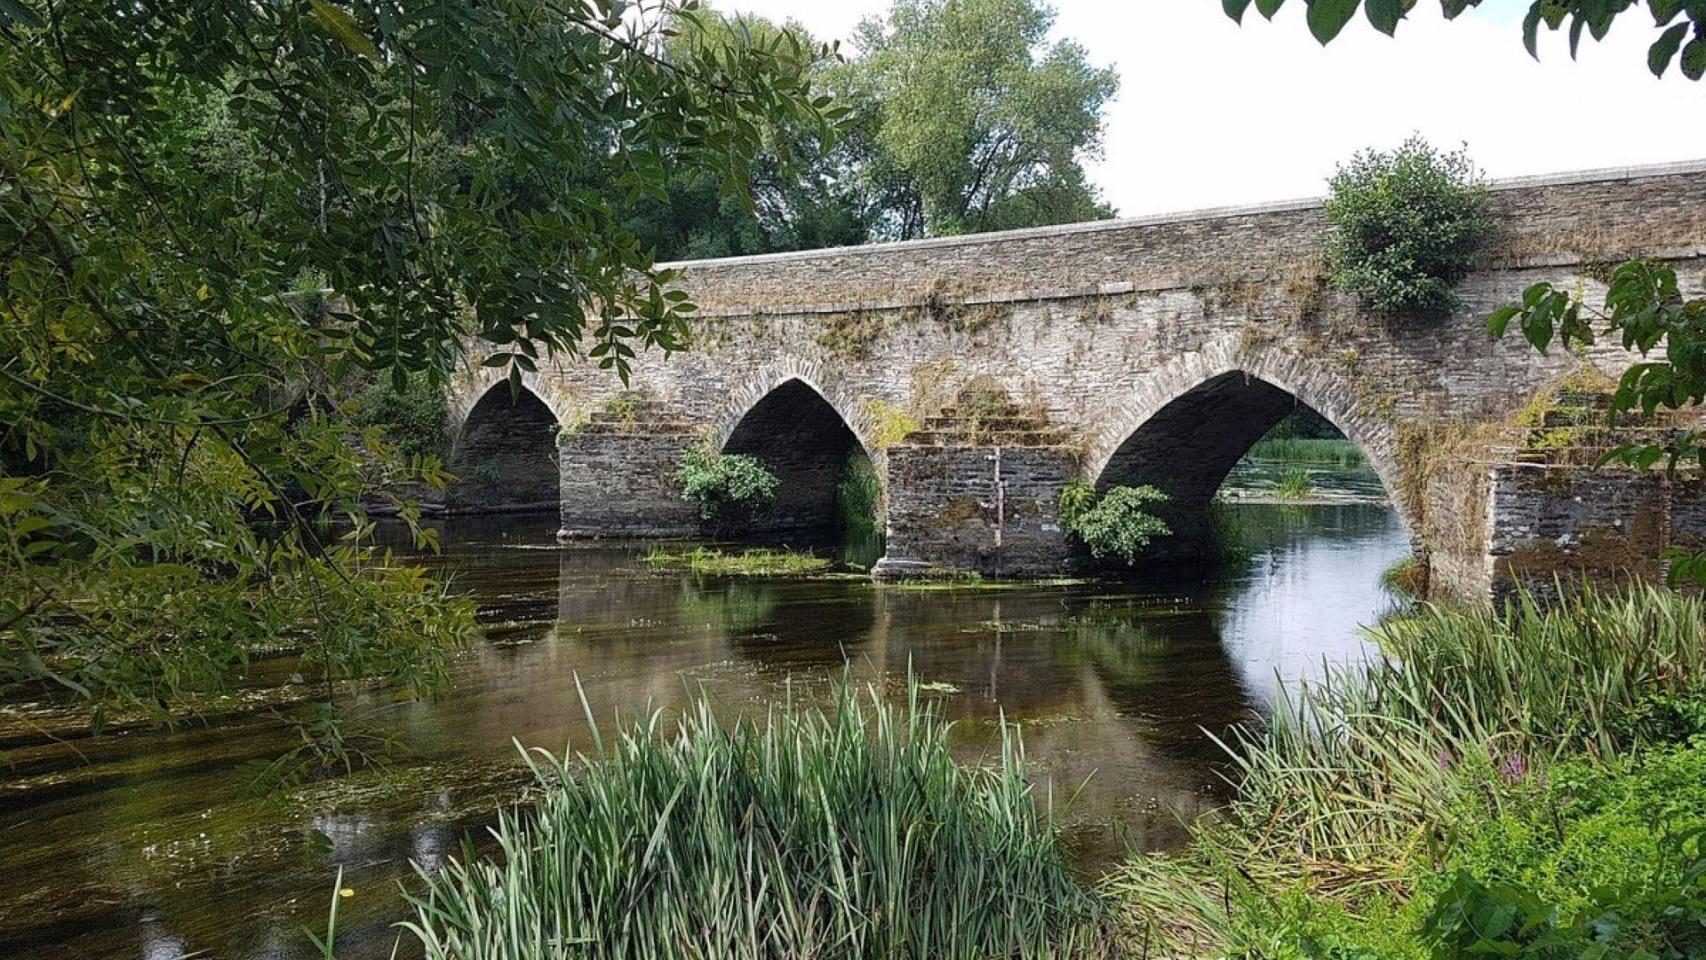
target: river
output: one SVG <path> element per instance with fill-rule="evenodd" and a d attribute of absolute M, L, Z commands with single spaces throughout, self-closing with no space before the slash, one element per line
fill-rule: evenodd
<path fill-rule="evenodd" d="M 479 600 L 486 639 L 456 658 L 453 690 L 431 701 L 399 701 L 372 690 L 356 711 L 400 740 L 391 769 L 325 780 L 283 795 L 254 797 L 245 787 L 257 765 L 291 747 L 290 730 L 272 711 L 233 704 L 216 718 L 168 732 L 139 729 L 54 743 L 18 730 L 0 740 L 0 956 L 12 958 L 298 958 L 312 955 L 303 927 L 322 926 L 336 868 L 348 886 L 340 958 L 389 957 L 411 860 L 429 867 L 452 855 L 526 785 L 514 743 L 560 751 L 590 746 L 587 710 L 608 731 L 620 718 L 676 709 L 703 692 L 726 712 L 758 711 L 784 697 L 814 698 L 843 675 L 896 692 L 910 673 L 955 721 L 954 748 L 967 761 L 992 753 L 1001 714 L 1020 724 L 1039 784 L 1065 822 L 1079 868 L 1092 876 L 1130 848 L 1160 850 L 1180 843 L 1187 821 L 1225 798 L 1220 751 L 1209 735 L 1263 715 L 1284 687 L 1368 653 L 1358 629 L 1389 607 L 1376 578 L 1408 543 L 1370 475 L 1318 470 L 1319 502 L 1303 506 L 1238 501 L 1228 508 L 1245 534 L 1246 552 L 1212 577 L 1180 582 L 874 585 L 857 576 L 793 580 L 707 579 L 645 563 L 646 544 L 555 544 L 551 522 L 517 519 L 446 524 L 440 563 Z M 287 665 L 255 669 L 254 700 L 289 688 Z M 1266 492 L 1262 471 L 1243 470 L 1242 490 Z"/>

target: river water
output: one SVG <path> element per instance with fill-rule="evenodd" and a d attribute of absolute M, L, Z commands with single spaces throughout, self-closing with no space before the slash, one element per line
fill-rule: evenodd
<path fill-rule="evenodd" d="M 442 563 L 479 601 L 488 636 L 456 659 L 453 690 L 430 702 L 403 702 L 371 691 L 357 711 L 401 740 L 392 769 L 324 780 L 281 796 L 250 796 L 254 765 L 290 748 L 290 728 L 270 709 L 232 708 L 223 716 L 166 733 L 144 729 L 57 743 L 14 730 L 0 744 L 0 958 L 280 958 L 312 955 L 303 927 L 322 925 L 336 868 L 344 868 L 342 958 L 389 957 L 411 860 L 429 867 L 454 854 L 526 786 L 515 743 L 559 751 L 589 747 L 587 708 L 604 728 L 651 710 L 674 711 L 702 692 L 727 712 L 757 711 L 785 696 L 815 698 L 843 674 L 897 692 L 910 671 L 955 721 L 955 750 L 969 761 L 997 750 L 999 715 L 1019 723 L 1042 791 L 1054 799 L 1081 869 L 1092 875 L 1132 848 L 1154 850 L 1180 843 L 1187 821 L 1224 798 L 1220 750 L 1208 735 L 1263 715 L 1282 687 L 1368 653 L 1358 629 L 1389 607 L 1376 579 L 1408 543 L 1371 476 L 1317 471 L 1324 502 L 1295 507 L 1244 501 L 1231 506 L 1247 552 L 1211 576 L 1179 581 L 876 586 L 857 576 L 794 580 L 710 579 L 647 565 L 644 544 L 557 546 L 548 521 L 456 522 L 444 527 Z M 255 669 L 253 700 L 290 690 L 287 663 Z M 1259 471 L 1244 471 L 1244 490 L 1265 490 Z"/>

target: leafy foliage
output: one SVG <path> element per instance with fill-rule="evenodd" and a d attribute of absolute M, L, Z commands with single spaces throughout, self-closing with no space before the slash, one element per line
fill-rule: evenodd
<path fill-rule="evenodd" d="M 1059 506 L 1063 526 L 1087 546 L 1097 560 L 1116 557 L 1128 565 L 1135 563 L 1141 551 L 1157 538 L 1170 535 L 1171 531 L 1166 523 L 1148 512 L 1149 505 L 1168 501 L 1168 494 L 1152 486 L 1113 486 L 1097 497 L 1093 488 L 1084 482 L 1075 482 L 1062 489 Z"/>
<path fill-rule="evenodd" d="M 727 256 L 1072 222 L 1111 216 L 1086 178 L 1082 163 L 1100 148 L 1103 109 L 1117 86 L 1116 72 L 1092 67 L 1078 44 L 1046 41 L 1054 15 L 1039 0 L 898 0 L 884 16 L 866 21 L 858 29 L 856 55 L 816 65 L 813 77 L 846 112 L 833 139 L 824 138 L 813 124 L 786 121 L 763 128 L 764 140 L 747 180 L 751 209 L 728 195 L 714 176 L 688 169 L 672 172 L 665 199 L 642 198 L 626 220 L 636 235 L 666 258 Z M 699 14 L 664 46 L 665 57 L 688 56 L 696 48 L 735 36 L 762 41 L 781 32 L 775 24 L 754 16 L 722 17 Z"/>
<path fill-rule="evenodd" d="M 692 309 L 621 221 L 634 198 L 662 195 L 670 169 L 707 171 L 738 184 L 762 141 L 760 127 L 787 121 L 828 129 L 827 106 L 810 87 L 814 64 L 830 54 L 784 34 L 749 44 L 737 37 L 667 62 L 655 53 L 664 23 L 697 15 L 692 4 L 526 1 L 477 5 L 410 0 L 257 4 L 239 0 L 117 5 L 96 0 L 15 0 L 0 10 L 0 480 L 0 691 L 50 684 L 95 704 L 170 717 L 177 701 L 224 688 L 256 648 L 299 649 L 323 681 L 376 674 L 421 690 L 443 675 L 442 650 L 472 632 L 471 608 L 445 600 L 440 585 L 373 552 L 360 502 L 398 482 L 444 483 L 438 461 L 367 426 L 352 444 L 335 385 L 352 376 L 388 378 L 397 396 L 440 381 L 467 349 L 517 382 L 550 353 L 579 351 L 622 376 L 640 348 L 676 349 Z"/>
<path fill-rule="evenodd" d="M 501 857 L 453 862 L 421 877 L 426 885 L 409 928 L 423 941 L 426 957 L 467 960 L 538 955 L 544 944 L 584 943 L 600 956 L 675 957 L 690 943 L 693 955 L 730 958 L 993 957 L 1080 957 L 1098 952 L 1102 909 L 1067 870 L 1059 828 L 1033 797 L 1017 729 L 1004 726 L 1002 747 L 993 769 L 962 766 L 953 759 L 940 712 L 920 702 L 916 680 L 903 707 L 891 707 L 844 684 L 829 709 L 790 705 L 725 727 L 703 700 L 669 736 L 656 714 L 574 764 L 544 753 L 529 755 L 545 794 L 532 812 L 503 815 L 495 831 Z"/>
<path fill-rule="evenodd" d="M 1358 293 L 1369 306 L 1383 314 L 1446 313 L 1459 304 L 1451 287 L 1470 270 L 1475 252 L 1494 226 L 1486 212 L 1485 190 L 1473 165 L 1463 151 L 1442 154 L 1418 137 L 1413 137 L 1393 152 L 1363 151 L 1332 176 L 1325 214 L 1334 227 L 1329 246 L 1331 278 L 1335 286 Z"/>
<path fill-rule="evenodd" d="M 410 377 L 401 390 L 391 380 L 365 383 L 356 395 L 351 420 L 356 426 L 377 428 L 404 454 L 410 456 L 434 456 L 443 454 L 447 439 L 445 385 L 423 374 Z"/>
<path fill-rule="evenodd" d="M 1692 81 L 1706 76 L 1706 6 L 1689 0 L 1598 0 L 1532 0 L 1522 23 L 1523 42 L 1530 54 L 1538 59 L 1538 37 L 1541 26 L 1556 32 L 1568 24 L 1571 56 L 1575 56 L 1584 33 L 1597 41 L 1603 39 L 1618 16 L 1645 5 L 1660 33 L 1648 49 L 1648 67 L 1655 76 L 1662 77 L 1672 63 L 1680 61 L 1680 71 Z M 1333 40 L 1361 8 L 1375 29 L 1392 36 L 1417 0 L 1303 0 L 1307 7 L 1307 26 L 1323 45 Z M 1446 18 L 1453 19 L 1469 9 L 1480 5 L 1482 0 L 1439 0 Z M 1253 0 L 1222 0 L 1226 13 L 1240 22 Z M 1284 6 L 1286 0 L 1254 0 L 1258 12 L 1270 19 Z"/>
<path fill-rule="evenodd" d="M 872 139 L 882 153 L 870 175 L 898 183 L 900 204 L 885 210 L 881 233 L 895 238 L 962 233 L 1093 219 L 1110 215 L 1086 180 L 1080 158 L 1095 155 L 1101 144 L 1101 109 L 1118 88 L 1115 71 L 1090 67 L 1083 47 L 1067 40 L 1045 43 L 1054 18 L 1051 10 L 1036 0 L 895 0 L 885 19 L 864 20 L 854 38 L 863 54 L 849 83 L 856 101 L 877 115 Z"/>
<path fill-rule="evenodd" d="M 779 478 L 757 458 L 747 454 L 718 454 L 705 446 L 690 452 L 678 468 L 677 477 L 683 488 L 683 497 L 696 506 L 703 520 L 717 522 L 747 519 L 760 514 L 772 504 L 779 486 Z"/>
<path fill-rule="evenodd" d="M 1625 350 L 1639 353 L 1644 359 L 1625 370 L 1611 398 L 1610 419 L 1638 410 L 1649 417 L 1658 409 L 1675 410 L 1696 406 L 1706 400 L 1706 298 L 1684 298 L 1674 269 L 1662 263 L 1640 260 L 1620 264 L 1613 272 L 1601 308 L 1591 308 L 1575 295 L 1542 281 L 1525 290 L 1521 303 L 1502 307 L 1487 318 L 1488 331 L 1495 337 L 1503 337 L 1514 320 L 1527 342 L 1543 353 L 1555 343 L 1566 349 L 1592 346 L 1596 341 L 1595 325 L 1603 327 L 1603 336 L 1617 339 Z M 1706 466 L 1706 455 L 1695 433 L 1685 433 L 1665 445 L 1645 444 L 1619 446 L 1607 457 L 1644 469 L 1666 458 L 1672 468 L 1687 458 Z"/>
<path fill-rule="evenodd" d="M 1706 786 L 1706 741 L 1597 765 L 1572 760 L 1549 769 L 1545 782 L 1531 777 L 1504 787 L 1496 816 L 1476 808 L 1456 837 L 1450 858 L 1454 867 L 1440 878 L 1423 881 L 1420 936 L 1448 952 L 1545 958 L 1616 957 L 1687 958 L 1706 953 Z"/>
<path fill-rule="evenodd" d="M 1338 957 L 1581 956 L 1687 956 L 1699 949 L 1706 806 L 1706 742 L 1699 737 L 1706 699 L 1699 599 L 1648 586 L 1623 593 L 1567 596 L 1560 607 L 1520 606 L 1500 613 L 1421 606 L 1373 631 L 1387 656 L 1362 671 L 1333 672 L 1282 704 L 1269 724 L 1229 743 L 1238 771 L 1238 795 L 1220 824 L 1200 823 L 1189 851 L 1175 859 L 1134 858 L 1110 884 L 1142 923 L 1228 945 L 1232 956 Z"/>

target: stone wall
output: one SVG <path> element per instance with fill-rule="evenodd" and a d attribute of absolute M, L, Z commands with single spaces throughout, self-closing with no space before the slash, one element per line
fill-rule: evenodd
<path fill-rule="evenodd" d="M 562 467 L 559 506 L 562 536 L 579 538 L 612 537 L 683 538 L 699 534 L 700 522 L 695 509 L 684 500 L 674 474 L 683 457 L 700 441 L 695 434 L 675 432 L 643 432 L 637 428 L 632 430 L 584 429 L 565 438 L 560 453 Z"/>
<path fill-rule="evenodd" d="M 891 449 L 888 464 L 889 505 L 887 523 L 888 556 L 873 573 L 880 578 L 897 579 L 973 572 L 990 577 L 1043 577 L 1064 575 L 1071 567 L 1071 549 L 1060 527 L 1057 504 L 1061 490 L 1076 471 L 1069 453 L 1055 448 L 907 444 Z"/>
<path fill-rule="evenodd" d="M 1700 525 L 1706 514 L 1706 491 L 1697 477 L 1671 478 L 1661 471 L 1636 473 L 1625 469 L 1531 464 L 1496 464 L 1487 466 L 1490 493 L 1487 553 L 1491 561 L 1490 598 L 1500 603 L 1522 589 L 1543 599 L 1555 596 L 1560 583 L 1566 588 L 1584 580 L 1605 586 L 1635 578 L 1658 580 L 1665 575 L 1660 555 L 1671 545 L 1697 546 L 1706 528 Z"/>

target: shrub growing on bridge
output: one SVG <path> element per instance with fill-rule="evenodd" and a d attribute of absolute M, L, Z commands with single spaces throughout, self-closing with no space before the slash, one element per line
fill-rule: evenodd
<path fill-rule="evenodd" d="M 1135 562 L 1139 552 L 1156 538 L 1172 534 L 1165 522 L 1148 512 L 1148 505 L 1168 501 L 1168 494 L 1152 486 L 1114 486 L 1098 498 L 1090 484 L 1079 481 L 1068 485 L 1061 493 L 1059 511 L 1063 526 L 1089 548 L 1093 557 L 1100 560 L 1114 555 L 1129 565 Z"/>
<path fill-rule="evenodd" d="M 1443 154 L 1419 137 L 1412 137 L 1394 152 L 1363 151 L 1332 176 L 1325 214 L 1334 227 L 1328 250 L 1333 285 L 1359 294 L 1368 306 L 1384 314 L 1445 313 L 1456 308 L 1459 302 L 1452 288 L 1470 269 L 1475 254 L 1494 226 L 1486 210 L 1486 191 L 1472 162 L 1463 150 Z"/>
<path fill-rule="evenodd" d="M 779 486 L 779 479 L 758 458 L 742 454 L 718 454 L 702 446 L 691 452 L 680 465 L 677 476 L 683 487 L 685 499 L 694 504 L 703 520 L 714 523 L 749 519 L 764 512 L 773 502 Z"/>

